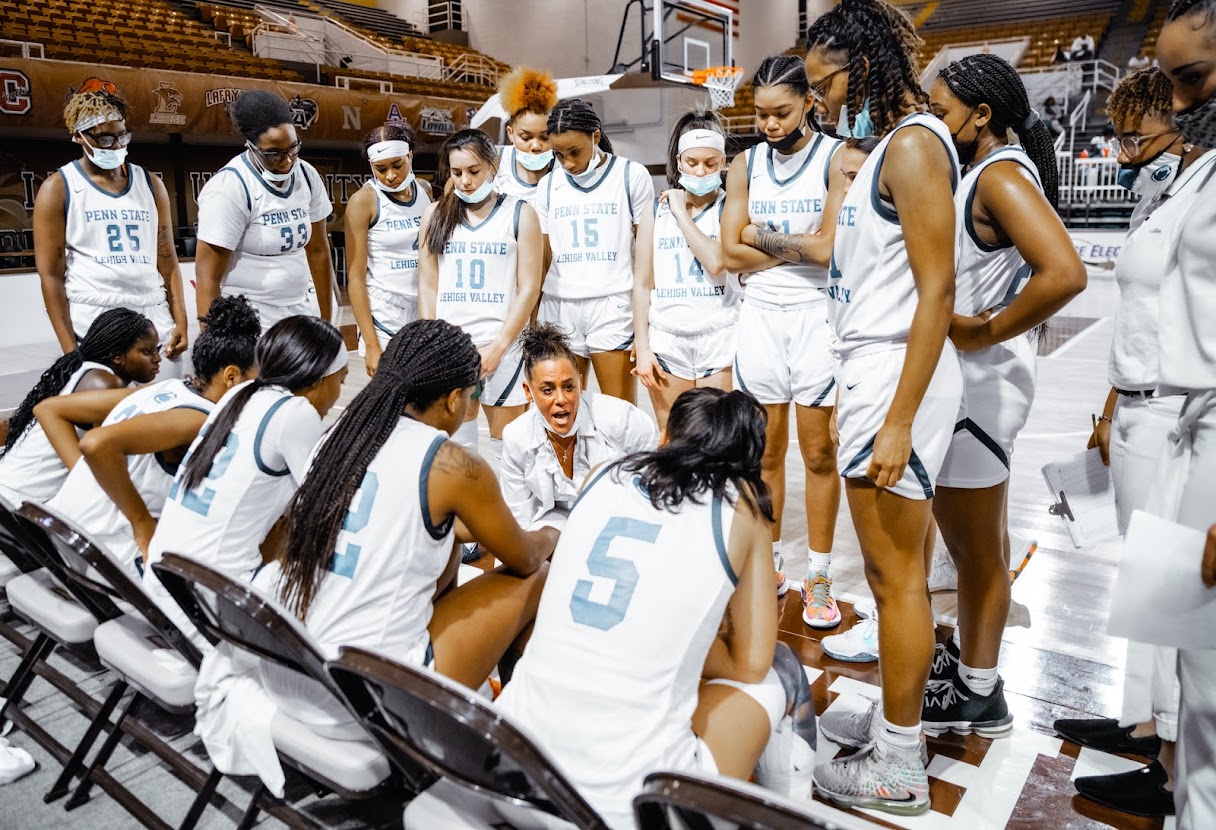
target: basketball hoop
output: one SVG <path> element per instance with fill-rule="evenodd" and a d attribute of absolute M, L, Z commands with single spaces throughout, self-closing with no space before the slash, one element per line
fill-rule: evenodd
<path fill-rule="evenodd" d="M 728 66 L 721 66 L 693 70 L 693 83 L 703 86 L 709 90 L 713 109 L 718 110 L 733 106 L 735 99 L 735 91 L 744 77 L 742 67 Z"/>

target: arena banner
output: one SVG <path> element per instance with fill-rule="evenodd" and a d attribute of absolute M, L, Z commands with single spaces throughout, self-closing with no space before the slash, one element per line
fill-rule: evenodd
<path fill-rule="evenodd" d="M 146 69 L 137 69 L 58 61 L 0 58 L 0 127 L 63 128 L 62 111 L 67 94 L 91 74 L 115 82 L 133 110 L 127 126 L 135 132 L 179 133 L 192 136 L 230 135 L 232 131 L 226 108 L 244 89 L 265 89 L 279 93 L 289 102 L 296 127 L 305 138 L 356 141 L 375 126 L 393 122 L 409 122 L 423 143 L 436 142 L 467 126 L 480 104 L 443 98 L 344 89 L 316 85 Z"/>

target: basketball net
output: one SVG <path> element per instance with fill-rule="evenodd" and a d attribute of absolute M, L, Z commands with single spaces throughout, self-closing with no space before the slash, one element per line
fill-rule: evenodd
<path fill-rule="evenodd" d="M 704 86 L 710 92 L 712 107 L 717 110 L 733 106 L 735 99 L 735 92 L 743 77 L 742 67 L 722 66 L 693 70 L 693 83 Z"/>

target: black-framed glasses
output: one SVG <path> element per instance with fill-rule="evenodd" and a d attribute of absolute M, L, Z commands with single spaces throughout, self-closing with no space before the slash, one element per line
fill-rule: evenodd
<path fill-rule="evenodd" d="M 95 146 L 101 149 L 109 149 L 122 148 L 128 146 L 132 139 L 132 133 L 129 131 L 115 134 L 107 133 L 97 133 L 85 131 L 82 133 L 88 137 Z"/>
<path fill-rule="evenodd" d="M 1153 139 L 1169 135 L 1179 134 L 1179 130 L 1175 128 L 1158 133 L 1146 136 L 1129 136 L 1119 139 L 1119 145 L 1121 149 L 1129 158 L 1133 158 L 1139 155 L 1141 151 L 1141 147 L 1144 143 Z"/>
<path fill-rule="evenodd" d="M 291 147 L 284 151 L 270 150 L 264 150 L 251 143 L 247 143 L 248 148 L 259 156 L 267 165 L 276 165 L 289 158 L 295 158 L 301 153 L 302 141 L 298 140 Z"/>
<path fill-rule="evenodd" d="M 830 72 L 814 84 L 810 85 L 810 91 L 816 101 L 825 101 L 826 97 L 827 88 L 832 78 L 840 73 L 848 71 L 848 67 L 846 66 Z"/>

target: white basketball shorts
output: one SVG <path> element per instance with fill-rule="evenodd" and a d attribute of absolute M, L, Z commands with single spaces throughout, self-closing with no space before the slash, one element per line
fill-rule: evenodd
<path fill-rule="evenodd" d="M 830 349 L 831 330 L 828 322 L 826 302 L 819 296 L 812 302 L 783 307 L 748 299 L 743 301 L 736 333 L 736 353 L 734 363 L 734 386 L 752 395 L 762 404 L 785 404 L 791 401 L 803 406 L 834 406 L 833 358 Z"/>
<path fill-rule="evenodd" d="M 649 330 L 650 347 L 664 372 L 685 380 L 700 380 L 731 368 L 735 356 L 736 340 L 736 326 L 730 325 L 711 331 L 694 334 L 675 334 L 652 326 Z"/>
<path fill-rule="evenodd" d="M 572 350 L 584 358 L 595 352 L 627 351 L 632 345 L 634 339 L 631 296 L 627 292 L 603 297 L 575 300 L 542 295 L 538 313 L 538 321 L 558 324 L 569 336 Z"/>
<path fill-rule="evenodd" d="M 484 387 L 479 399 L 482 405 L 494 407 L 505 406 L 521 406 L 527 402 L 523 388 L 523 354 L 518 340 L 512 344 L 502 359 L 494 373 L 485 379 Z"/>

